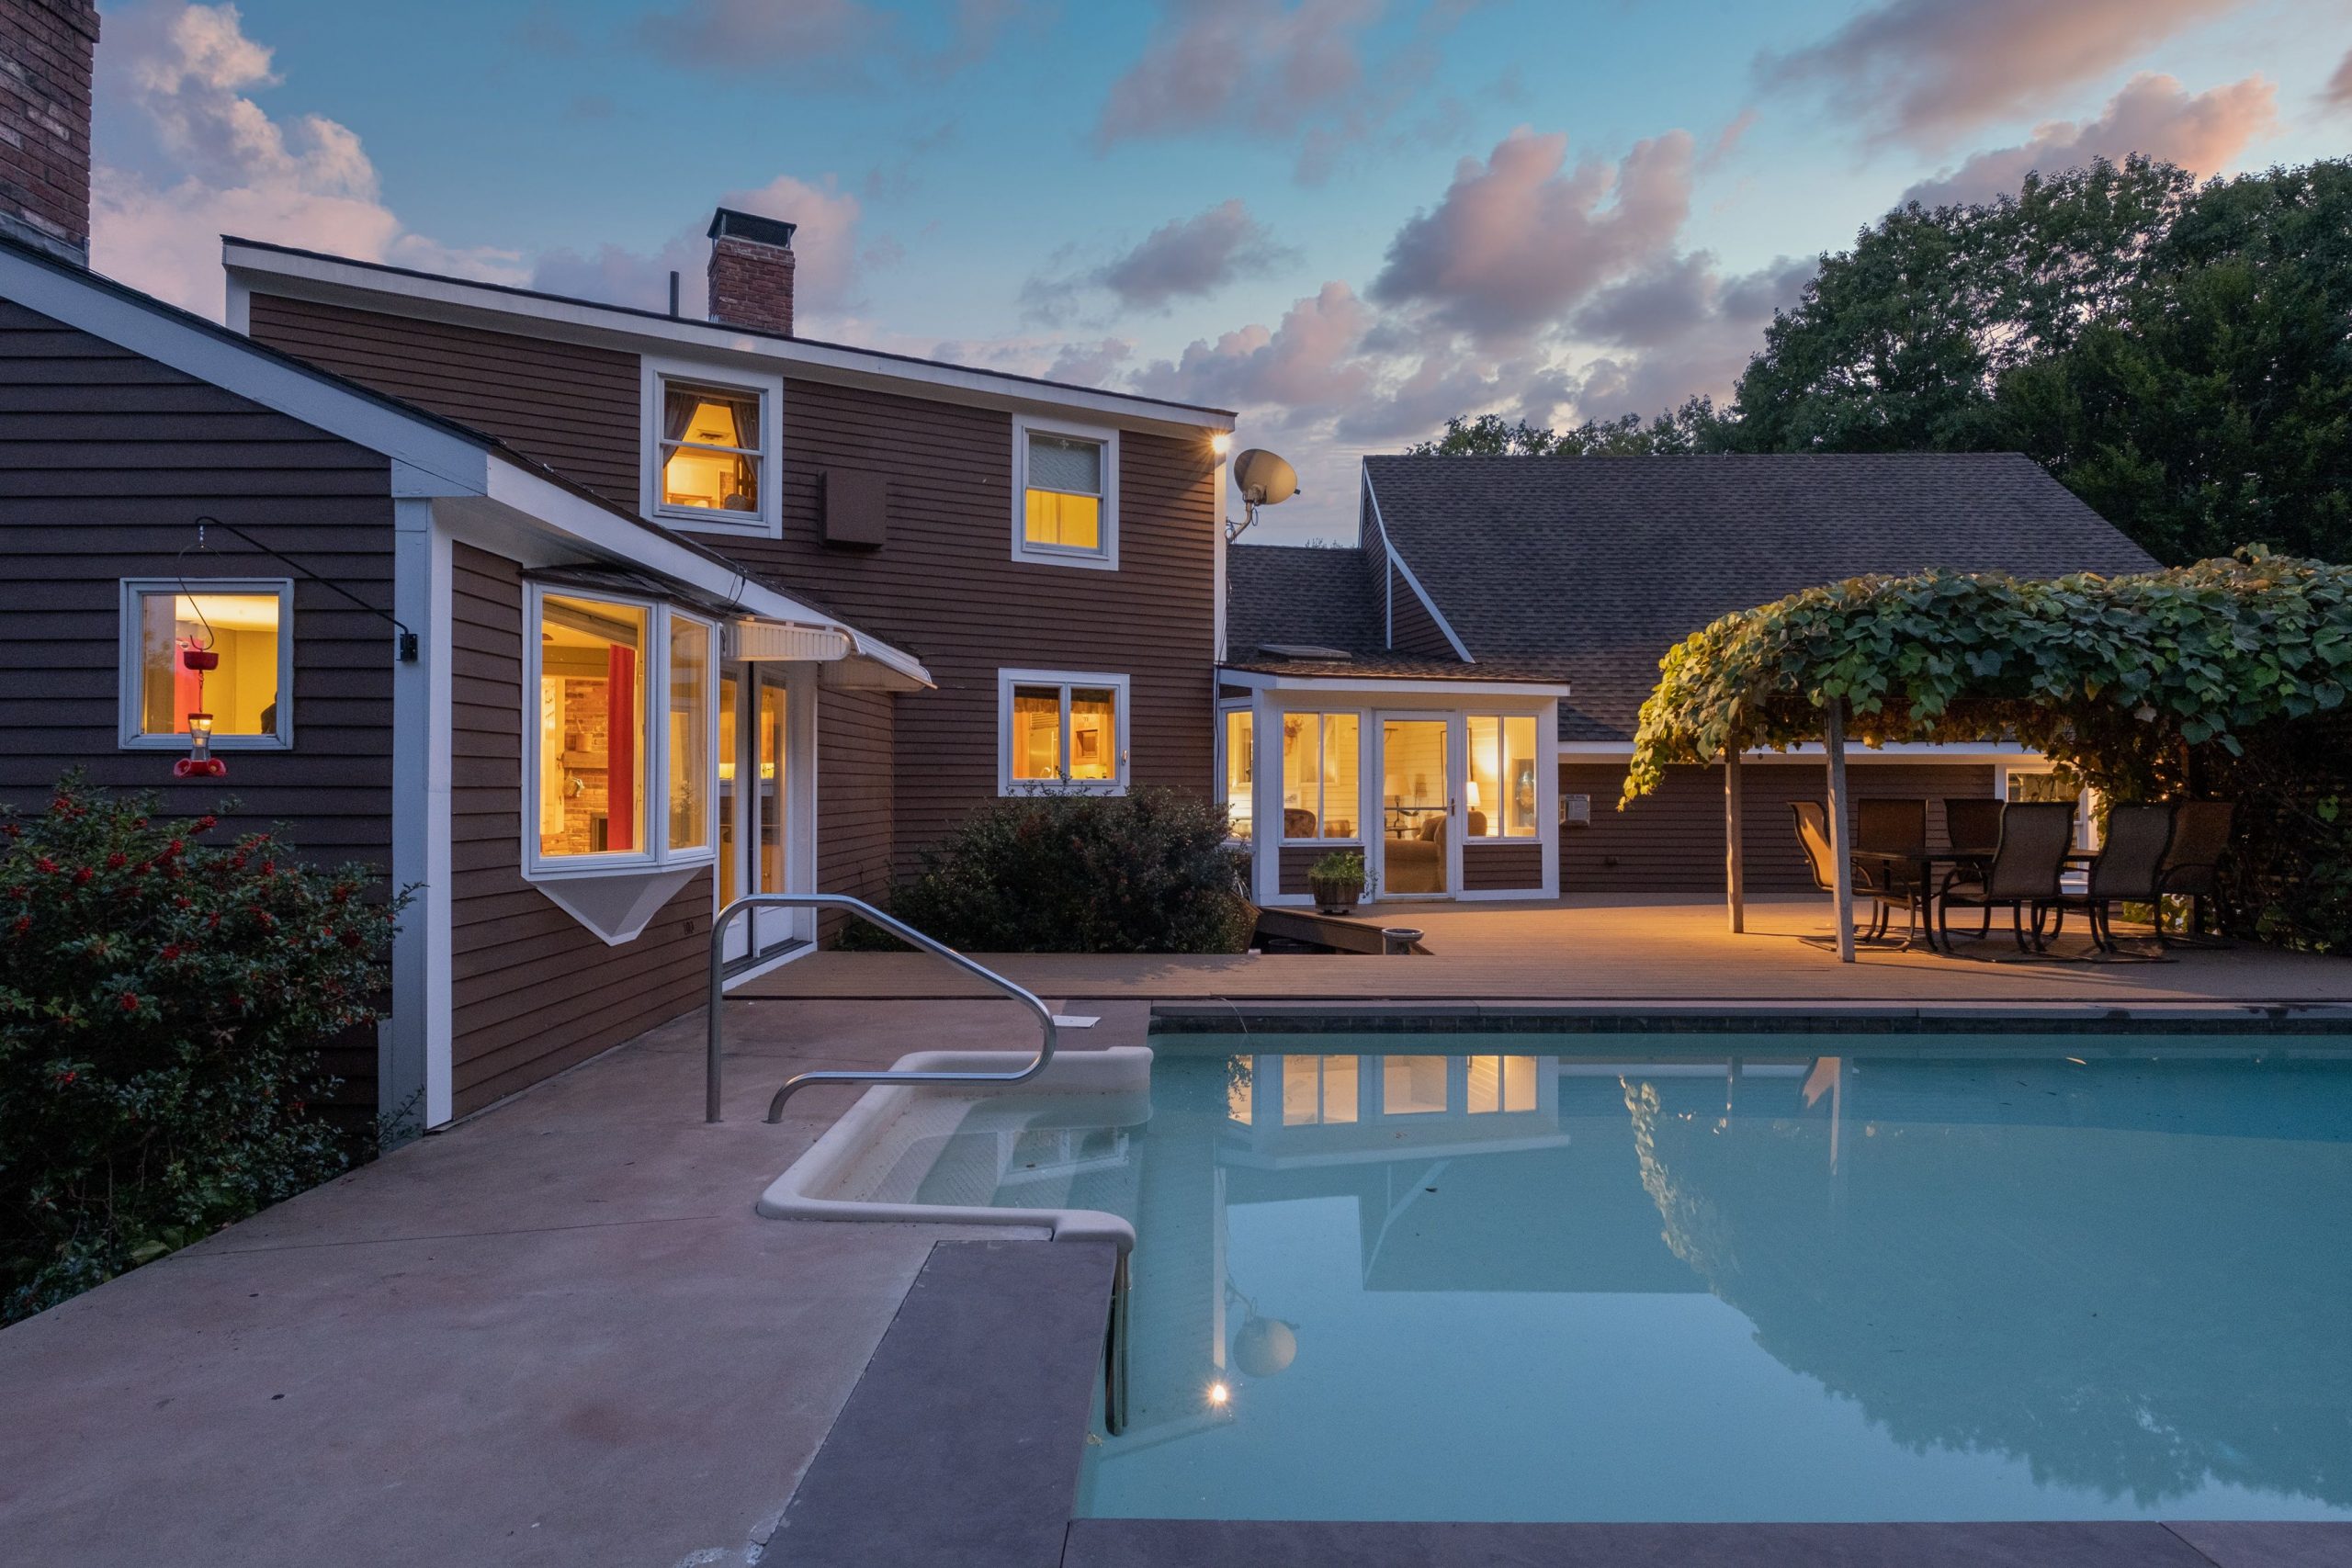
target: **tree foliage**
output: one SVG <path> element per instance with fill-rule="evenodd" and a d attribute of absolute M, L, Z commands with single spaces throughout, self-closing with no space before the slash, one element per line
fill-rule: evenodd
<path fill-rule="evenodd" d="M 1566 457 L 1677 455 L 1726 450 L 1728 437 L 1724 423 L 1708 397 L 1688 399 L 1679 409 L 1662 412 L 1646 422 L 1632 413 L 1611 421 L 1591 421 L 1568 430 L 1555 431 L 1532 424 L 1523 418 L 1511 423 L 1494 413 L 1449 419 L 1443 434 L 1408 448 L 1408 456 L 1464 456 Z"/>
<path fill-rule="evenodd" d="M 2111 580 L 2084 574 L 2041 581 L 1939 571 L 1834 582 L 1721 618 L 1669 650 L 1640 718 L 1622 805 L 1655 788 L 1670 764 L 1711 762 L 1730 750 L 1782 749 L 1821 739 L 1827 705 L 1839 704 L 1849 735 L 1864 743 L 2016 741 L 2050 757 L 2112 799 L 2238 792 L 2245 832 L 2230 905 L 2242 930 L 2300 944 L 2340 949 L 2352 942 L 2352 842 L 2339 827 L 2338 793 L 2352 784 L 2345 692 L 2352 678 L 2352 568 L 2249 551 L 2235 558 Z M 2333 909 L 2313 905 L 2305 891 L 2332 886 Z"/>
<path fill-rule="evenodd" d="M 2180 563 L 2224 554 L 2253 541 L 2325 559 L 2352 559 L 2352 161 L 2332 161 L 2198 186 L 2182 170 L 2139 157 L 2025 181 L 2020 192 L 1985 204 L 1902 208 L 1860 234 L 1851 251 L 1827 257 L 1799 307 L 1776 320 L 1739 385 L 1729 441 L 1747 451 L 2019 450 L 2029 454 L 2161 559 Z"/>
<path fill-rule="evenodd" d="M 208 845 L 215 818 L 174 822 L 156 817 L 152 796 L 107 797 L 70 776 L 40 817 L 0 807 L 0 1323 L 39 1310 L 325 1179 L 348 1164 L 347 1142 L 310 1109 L 333 1089 L 315 1047 L 372 1019 L 396 906 L 366 897 L 373 877 L 364 867 L 317 870 L 266 832 Z"/>

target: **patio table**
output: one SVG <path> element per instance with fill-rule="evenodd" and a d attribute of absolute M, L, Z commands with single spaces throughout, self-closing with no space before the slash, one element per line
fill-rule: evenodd
<path fill-rule="evenodd" d="M 1983 866 L 1991 861 L 1996 852 L 1993 848 L 1955 847 L 1917 854 L 1906 851 L 1859 850 L 1851 852 L 1856 861 L 1869 861 L 1891 867 L 1902 867 L 1913 874 L 1920 890 L 1918 923 L 1893 951 L 1912 951 L 1924 944 L 1925 949 L 1949 957 L 1950 952 L 1938 944 L 1932 904 L 1939 883 L 1935 872 L 1939 865 L 1954 868 Z M 2071 852 L 2063 857 L 2063 863 L 2069 868 L 2086 867 L 2097 855 L 2086 852 Z"/>

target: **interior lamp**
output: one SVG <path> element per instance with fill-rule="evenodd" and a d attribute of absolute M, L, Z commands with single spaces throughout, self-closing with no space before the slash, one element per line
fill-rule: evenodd
<path fill-rule="evenodd" d="M 200 708 L 187 714 L 187 729 L 191 745 L 189 756 L 175 761 L 173 770 L 175 778 L 223 777 L 227 772 L 224 760 L 211 754 L 210 748 L 214 726 L 213 716 Z M 203 673 L 218 667 L 220 657 L 215 649 L 188 647 L 181 650 L 182 663 L 197 677 L 197 702 L 201 705 Z"/>

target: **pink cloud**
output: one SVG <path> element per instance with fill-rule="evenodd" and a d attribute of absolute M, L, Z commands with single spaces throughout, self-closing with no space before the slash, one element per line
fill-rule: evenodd
<path fill-rule="evenodd" d="M 1360 394 L 1367 383 L 1366 369 L 1353 362 L 1371 314 L 1345 283 L 1334 281 L 1295 303 L 1273 330 L 1255 323 L 1224 333 L 1214 342 L 1195 340 L 1173 361 L 1161 360 L 1143 368 L 1133 378 L 1138 389 L 1148 394 L 1229 408 L 1277 406 L 1293 421 L 1331 412 Z"/>
<path fill-rule="evenodd" d="M 2243 0 L 1885 0 L 1853 17 L 1827 38 L 1807 48 L 1758 60 L 1759 73 L 1771 85 L 1816 87 L 1828 96 L 1835 113 L 1871 120 L 1880 134 L 1934 147 L 1976 125 L 2036 107 L 2053 93 L 2122 64 L 2166 36 L 2235 9 Z"/>
<path fill-rule="evenodd" d="M 107 15 L 112 55 L 102 55 L 103 92 L 121 92 L 142 110 L 178 177 L 161 181 L 103 164 L 93 171 L 92 258 L 97 268 L 174 303 L 218 317 L 225 301 L 218 238 L 222 232 L 504 282 L 521 282 L 526 273 L 516 253 L 487 247 L 451 247 L 411 231 L 381 198 L 377 173 L 356 132 L 323 116 L 302 116 L 281 124 L 252 95 L 278 85 L 269 48 L 246 37 L 236 6 L 165 4 Z"/>
<path fill-rule="evenodd" d="M 1393 240 L 1367 297 L 1385 305 L 1424 305 L 1441 321 L 1488 342 L 1511 339 L 1551 324 L 1595 290 L 1669 245 L 1689 214 L 1694 148 L 1690 134 L 1679 130 L 1639 142 L 1615 166 L 1594 159 L 1566 168 L 1566 138 L 1520 129 L 1501 141 L 1484 164 L 1465 158 L 1439 205 L 1408 220 Z"/>
<path fill-rule="evenodd" d="M 2228 170 L 2250 142 L 2276 127 L 2276 87 L 2257 75 L 2191 96 L 2174 76 L 2144 73 L 2134 77 L 2109 101 L 2097 118 L 2087 122 L 2052 121 L 2039 127 L 2023 144 L 1975 152 L 1957 167 L 1905 190 L 1902 200 L 1928 206 L 1983 201 L 2017 190 L 2029 172 L 2052 173 L 2086 165 L 2098 157 L 2116 162 L 2137 152 L 2207 175 Z"/>
<path fill-rule="evenodd" d="M 1141 57 L 1111 85 L 1094 132 L 1098 148 L 1125 140 L 1240 123 L 1265 132 L 1295 130 L 1309 114 L 1340 100 L 1360 85 L 1365 73 L 1357 38 L 1380 14 L 1376 0 L 1306 0 L 1273 9 L 1251 0 L 1169 0 L 1164 17 L 1155 26 Z"/>
<path fill-rule="evenodd" d="M 2323 100 L 2331 107 L 2339 109 L 2352 108 L 2352 51 L 2348 51 L 2323 90 Z"/>

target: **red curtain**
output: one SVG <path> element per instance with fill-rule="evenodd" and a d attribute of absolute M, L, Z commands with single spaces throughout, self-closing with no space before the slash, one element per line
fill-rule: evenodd
<path fill-rule="evenodd" d="M 608 816 L 606 850 L 622 852 L 633 850 L 636 821 L 635 796 L 635 770 L 636 652 L 629 648 L 615 645 L 608 649 Z"/>

